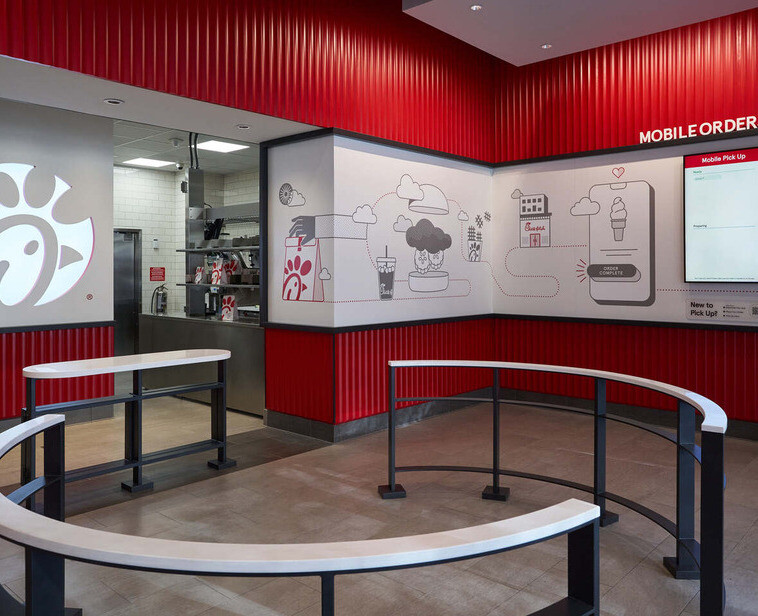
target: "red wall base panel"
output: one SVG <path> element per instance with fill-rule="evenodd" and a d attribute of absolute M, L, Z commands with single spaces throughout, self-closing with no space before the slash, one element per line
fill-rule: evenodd
<path fill-rule="evenodd" d="M 0 333 L 0 376 L 3 386 L 0 396 L 0 420 L 19 416 L 25 403 L 25 385 L 21 370 L 27 365 L 113 356 L 113 327 L 93 327 L 10 333 Z M 111 374 L 94 377 L 38 381 L 38 404 L 43 404 L 113 395 L 113 378 Z"/>
<path fill-rule="evenodd" d="M 722 406 L 730 419 L 758 421 L 758 332 L 545 320 L 492 318 L 334 334 L 268 329 L 266 351 L 267 409 L 337 424 L 385 412 L 388 407 L 387 362 L 392 359 L 475 359 L 550 364 L 599 369 L 650 378 L 679 386 L 706 396 Z M 397 396 L 449 396 L 490 386 L 492 376 L 487 370 L 405 369 L 398 372 Z M 592 380 L 582 377 L 511 371 L 502 373 L 502 387 L 589 399 L 593 394 Z M 662 409 L 674 409 L 672 398 L 638 388 L 610 383 L 607 396 L 610 402 Z"/>
<path fill-rule="evenodd" d="M 334 370 L 333 353 L 334 335 L 329 333 L 319 333 L 270 328 L 265 332 L 266 382 L 266 409 L 323 422 L 334 423 Z"/>
<path fill-rule="evenodd" d="M 385 412 L 388 407 L 388 361 L 408 359 L 492 359 L 494 351 L 492 319 L 472 320 L 372 330 L 337 334 L 335 348 L 336 392 L 336 423 L 341 423 Z M 438 396 L 451 396 L 491 385 L 493 376 L 482 370 L 403 369 L 398 371 L 397 388 L 398 398 L 413 395 Z"/>

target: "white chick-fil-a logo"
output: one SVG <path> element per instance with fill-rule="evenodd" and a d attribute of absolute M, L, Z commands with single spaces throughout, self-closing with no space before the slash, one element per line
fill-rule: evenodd
<path fill-rule="evenodd" d="M 751 130 L 758 130 L 758 118 L 754 115 L 737 117 L 694 124 L 674 126 L 644 131 L 639 132 L 639 144 L 652 143 L 719 134 Z"/>
<path fill-rule="evenodd" d="M 60 198 L 72 187 L 58 176 L 54 176 L 54 188 L 46 203 L 38 207 L 31 206 L 27 200 L 30 176 L 35 166 L 21 163 L 0 163 L 0 187 L 8 182 L 2 178 L 7 175 L 16 190 L 0 192 L 0 304 L 7 306 L 42 306 L 58 299 L 75 287 L 89 266 L 94 249 L 94 231 L 92 218 L 73 223 L 64 223 L 55 219 L 53 211 Z"/>

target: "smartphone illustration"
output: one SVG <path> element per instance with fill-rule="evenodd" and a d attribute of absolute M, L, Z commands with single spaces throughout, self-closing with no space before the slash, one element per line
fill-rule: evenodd
<path fill-rule="evenodd" d="M 594 185 L 589 192 L 589 198 L 600 205 L 599 213 L 590 216 L 589 243 L 590 262 L 587 271 L 590 282 L 590 295 L 597 304 L 650 306 L 655 302 L 655 271 L 654 202 L 655 192 L 652 186 L 645 181 L 626 182 Z"/>

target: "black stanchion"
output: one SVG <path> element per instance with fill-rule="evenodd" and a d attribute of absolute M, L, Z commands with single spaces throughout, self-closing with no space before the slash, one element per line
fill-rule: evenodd
<path fill-rule="evenodd" d="M 217 459 L 208 461 L 208 466 L 217 470 L 228 468 L 236 466 L 236 461 L 227 457 L 227 440 L 226 399 L 227 360 L 220 360 L 217 366 L 217 381 L 222 384 L 222 387 L 211 390 L 211 438 L 216 441 L 222 443 L 217 450 Z"/>
<path fill-rule="evenodd" d="M 406 492 L 402 485 L 396 482 L 396 463 L 395 459 L 396 441 L 395 409 L 396 405 L 395 376 L 395 368 L 389 365 L 388 380 L 388 397 L 389 401 L 388 418 L 388 484 L 378 486 L 378 492 L 383 499 L 405 498 Z"/>
<path fill-rule="evenodd" d="M 487 485 L 482 494 L 482 498 L 488 500 L 507 501 L 511 492 L 509 488 L 500 486 L 500 463 L 499 459 L 500 449 L 500 394 L 499 369 L 494 369 L 493 383 L 492 388 L 493 420 L 492 436 L 493 440 L 492 449 L 493 462 L 492 467 L 492 485 Z"/>
<path fill-rule="evenodd" d="M 695 444 L 695 434 L 696 424 L 694 407 L 680 400 L 678 407 L 677 452 L 677 501 L 676 508 L 677 514 L 676 535 L 677 545 L 675 557 L 664 557 L 664 564 L 674 577 L 678 579 L 698 579 L 700 575 L 699 565 L 691 551 L 695 543 L 695 459 L 692 454 Z"/>
<path fill-rule="evenodd" d="M 606 440 L 607 424 L 606 413 L 607 409 L 606 394 L 606 379 L 596 378 L 594 382 L 595 389 L 594 412 L 594 482 L 593 489 L 594 503 L 600 507 L 601 511 L 600 525 L 604 527 L 619 521 L 619 515 L 606 510 Z"/>
<path fill-rule="evenodd" d="M 724 612 L 725 593 L 724 582 L 724 437 L 722 433 L 702 431 L 701 499 L 701 553 L 700 612 L 701 616 L 721 616 Z"/>

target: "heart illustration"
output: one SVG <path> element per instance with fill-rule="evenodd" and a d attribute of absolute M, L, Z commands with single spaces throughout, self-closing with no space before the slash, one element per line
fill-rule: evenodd
<path fill-rule="evenodd" d="M 624 173 L 626 168 L 622 167 L 617 167 L 612 169 L 613 174 L 616 178 L 620 178 Z"/>

